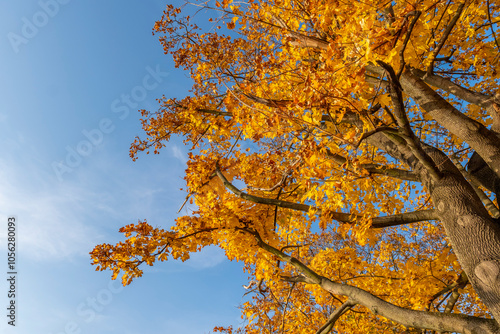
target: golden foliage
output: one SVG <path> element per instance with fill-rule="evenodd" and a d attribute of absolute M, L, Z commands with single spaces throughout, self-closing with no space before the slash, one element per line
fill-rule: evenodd
<path fill-rule="evenodd" d="M 387 170 L 409 172 L 408 167 L 365 141 L 371 131 L 396 126 L 391 115 L 393 103 L 384 86 L 367 67 L 381 60 L 400 73 L 406 68 L 429 69 L 483 93 L 498 91 L 498 46 L 490 22 L 498 19 L 500 6 L 496 2 L 467 1 L 451 33 L 436 55 L 446 29 L 459 10 L 460 2 L 439 0 L 400 1 L 270 0 L 239 2 L 225 1 L 197 5 L 212 10 L 211 23 L 197 23 L 170 5 L 155 26 L 166 53 L 173 56 L 177 66 L 189 71 L 193 84 L 191 96 L 181 99 L 163 98 L 158 112 L 142 111 L 146 139 L 137 139 L 130 150 L 132 158 L 152 147 L 157 154 L 172 135 L 182 135 L 191 149 L 185 177 L 188 195 L 197 209 L 193 214 L 178 218 L 174 227 L 168 231 L 152 227 L 144 221 L 121 228 L 127 240 L 116 245 L 99 245 L 91 254 L 97 270 L 111 269 L 115 280 L 121 271 L 124 285 L 143 274 L 138 265 L 173 259 L 187 260 L 190 253 L 209 245 L 216 245 L 225 250 L 228 259 L 242 261 L 255 282 L 252 296 L 241 308 L 247 323 L 243 329 L 217 327 L 213 331 L 231 333 L 315 333 L 348 298 L 331 294 L 317 285 L 289 282 L 300 273 L 295 267 L 263 249 L 255 236 L 259 236 L 267 244 L 298 259 L 316 273 L 336 282 L 355 286 L 398 306 L 419 310 L 443 311 L 452 290 L 442 291 L 458 280 L 461 269 L 440 225 L 432 221 L 379 229 L 371 227 L 377 217 L 433 208 L 426 189 L 414 180 L 390 174 Z M 408 97 L 404 96 L 407 114 L 412 128 L 422 142 L 430 142 L 449 155 L 468 147 L 434 122 Z M 334 323 L 337 333 L 404 332 L 406 328 L 357 305 Z M 485 317 L 487 312 L 470 286 L 460 286 L 460 298 L 452 311 Z M 485 111 L 474 105 L 463 105 L 463 112 L 487 125 Z M 217 174 L 217 165 L 228 180 L 239 180 L 247 189 L 232 191 Z M 269 199 L 304 205 L 305 211 L 278 206 Z M 340 219 L 339 212 L 352 218 Z M 450 102 L 457 104 L 453 96 L 447 96 Z"/>

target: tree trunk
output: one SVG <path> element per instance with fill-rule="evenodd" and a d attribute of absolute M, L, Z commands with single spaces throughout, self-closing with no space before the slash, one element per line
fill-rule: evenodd
<path fill-rule="evenodd" d="M 437 182 L 431 192 L 431 197 L 455 253 L 470 282 L 484 303 L 488 307 L 495 319 L 500 319 L 500 226 L 488 215 L 481 202 L 469 184 L 462 178 L 450 173 Z"/>

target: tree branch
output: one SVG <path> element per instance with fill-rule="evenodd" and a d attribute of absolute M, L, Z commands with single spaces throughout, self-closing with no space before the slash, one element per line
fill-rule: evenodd
<path fill-rule="evenodd" d="M 470 90 L 451 81 L 450 79 L 433 74 L 428 74 L 422 70 L 411 68 L 410 71 L 413 75 L 419 78 L 428 84 L 448 92 L 465 101 L 478 106 L 487 110 L 493 121 L 491 129 L 500 134 L 500 107 L 498 102 L 495 97 Z"/>
<path fill-rule="evenodd" d="M 365 81 L 370 85 L 374 87 L 376 86 L 376 87 L 380 86 L 382 88 L 387 88 L 388 86 L 388 82 L 379 78 L 378 77 L 367 74 L 365 74 Z"/>
<path fill-rule="evenodd" d="M 441 179 L 442 175 L 432 159 L 423 149 L 419 140 L 414 134 L 406 115 L 405 108 L 403 103 L 402 88 L 399 83 L 399 81 L 394 71 L 391 66 L 381 61 L 376 62 L 386 70 L 389 81 L 390 93 L 394 110 L 393 110 L 395 117 L 408 145 L 415 156 L 426 169 L 435 182 Z"/>
<path fill-rule="evenodd" d="M 393 135 L 387 132 L 385 133 L 376 133 L 366 139 L 367 143 L 386 153 L 396 160 L 404 162 L 420 179 L 420 182 L 427 183 L 429 179 L 427 171 L 423 167 L 400 135 Z M 359 120 L 356 113 L 347 111 L 344 118 L 349 117 L 349 123 L 361 129 L 363 128 L 363 122 Z M 382 76 L 384 72 L 383 68 L 376 66 L 372 67 L 376 70 L 368 69 Z M 438 154 L 442 154 L 440 151 L 433 147 L 426 145 L 426 149 Z M 380 69 L 380 73 L 375 71 Z"/>
<path fill-rule="evenodd" d="M 282 334 L 285 333 L 285 318 L 286 312 L 292 292 L 295 286 L 295 284 L 294 282 L 290 288 L 285 304 L 283 308 L 282 322 L 281 331 Z"/>
<path fill-rule="evenodd" d="M 407 181 L 420 182 L 420 177 L 416 174 L 410 171 L 399 169 L 393 168 L 389 168 L 386 166 L 374 164 L 364 164 L 360 165 L 371 174 L 378 174 Z"/>
<path fill-rule="evenodd" d="M 469 182 L 480 199 L 483 203 L 487 210 L 491 213 L 494 218 L 500 218 L 500 211 L 486 194 L 480 189 L 481 183 L 477 178 L 467 171 L 465 169 L 455 155 L 451 154 L 449 157 L 450 159 L 455 165 L 465 178 L 469 180 Z"/>
<path fill-rule="evenodd" d="M 419 78 L 428 84 L 443 90 L 454 95 L 463 100 L 476 105 L 486 108 L 491 104 L 494 99 L 490 96 L 477 92 L 468 89 L 457 84 L 453 82 L 449 79 L 435 74 L 428 74 L 424 71 L 414 68 L 409 68 L 410 73 Z"/>
<path fill-rule="evenodd" d="M 203 108 L 199 108 L 195 110 L 198 112 L 204 113 L 206 114 L 210 114 L 218 116 L 226 116 L 231 117 L 233 116 L 232 113 L 228 112 L 226 112 L 215 110 L 207 109 Z"/>
<path fill-rule="evenodd" d="M 232 116 L 232 113 L 229 112 L 225 112 L 214 109 L 200 108 L 199 108 L 194 109 L 198 112 L 203 113 L 215 115 L 220 116 Z M 183 110 L 188 109 L 188 108 L 176 102 L 175 101 L 174 105 L 176 108 L 185 109 Z"/>
<path fill-rule="evenodd" d="M 454 291 L 458 289 L 464 288 L 469 282 L 468 278 L 465 272 L 463 271 L 462 271 L 456 281 L 449 285 L 448 285 L 440 291 L 433 295 L 430 300 L 429 302 L 428 309 L 430 309 L 431 305 L 436 299 L 445 294 L 451 291 Z M 447 308 L 450 303 L 456 303 L 456 299 L 455 302 L 449 300 L 447 304 Z M 446 308 L 445 311 L 446 312 Z"/>
<path fill-rule="evenodd" d="M 499 53 L 500 51 L 500 47 L 498 43 L 495 31 L 493 28 L 493 24 L 494 25 L 492 22 L 490 10 L 490 1 L 488 0 L 486 0 L 487 8 L 488 20 L 490 23 L 490 29 L 492 33 L 495 44 L 497 47 Z"/>
<path fill-rule="evenodd" d="M 308 212 L 309 210 L 314 208 L 308 205 L 299 203 L 290 202 L 282 200 L 269 198 L 265 198 L 252 195 L 246 193 L 240 190 L 228 181 L 221 171 L 219 166 L 217 163 L 216 169 L 216 173 L 223 183 L 225 187 L 239 197 L 246 200 L 259 204 L 273 205 L 298 211 Z"/>
<path fill-rule="evenodd" d="M 490 168 L 500 177 L 500 145 L 498 145 L 498 138 L 494 131 L 490 131 L 482 124 L 468 117 L 459 111 L 420 79 L 406 70 L 402 75 L 400 81 L 405 92 L 431 117 L 435 120 L 442 126 L 470 145 L 487 163 Z"/>
<path fill-rule="evenodd" d="M 333 312 L 329 317 L 327 321 L 321 328 L 317 330 L 316 334 L 327 334 L 332 330 L 335 323 L 343 314 L 354 306 L 355 306 L 355 303 L 353 303 L 348 300 L 344 303 Z"/>
<path fill-rule="evenodd" d="M 443 313 L 451 313 L 454 307 L 460 296 L 460 293 L 456 290 L 454 290 L 449 298 Z"/>
<path fill-rule="evenodd" d="M 320 214 L 322 214 L 320 209 L 310 205 L 269 198 L 265 198 L 245 193 L 230 183 L 221 171 L 218 165 L 216 167 L 216 173 L 223 183 L 225 187 L 239 197 L 257 204 L 271 205 L 303 212 L 316 211 Z M 387 216 L 377 217 L 372 219 L 372 228 L 382 228 L 395 226 L 423 221 L 436 220 L 439 218 L 433 209 L 431 210 L 424 210 L 399 214 Z M 354 223 L 363 217 L 347 213 L 329 211 L 326 214 L 333 219 L 345 223 Z"/>
<path fill-rule="evenodd" d="M 287 37 L 291 38 L 291 44 L 295 46 L 306 47 L 312 47 L 322 49 L 327 49 L 329 44 L 326 40 L 318 38 L 319 37 L 308 36 L 290 29 L 282 18 L 278 17 L 272 13 L 269 13 L 273 18 L 276 25 L 288 31 Z"/>
<path fill-rule="evenodd" d="M 402 180 L 420 182 L 420 177 L 416 174 L 414 172 L 400 169 L 392 168 L 383 165 L 372 163 L 362 164 L 359 166 L 372 174 L 377 174 L 397 178 Z M 328 149 L 326 152 L 328 158 L 333 160 L 341 166 L 349 161 L 344 157 L 338 154 L 334 154 Z M 350 165 L 346 167 L 351 171 Z"/>
<path fill-rule="evenodd" d="M 255 237 L 259 247 L 278 257 L 282 261 L 287 262 L 303 275 L 300 281 L 311 284 L 316 284 L 327 291 L 335 295 L 347 296 L 352 303 L 360 304 L 370 310 L 373 314 L 382 316 L 388 319 L 408 327 L 427 329 L 444 332 L 476 333 L 480 331 L 483 333 L 497 333 L 500 329 L 495 320 L 491 319 L 486 319 L 459 314 L 447 314 L 413 310 L 397 306 L 381 299 L 362 289 L 349 285 L 334 282 L 318 274 L 296 258 L 288 255 L 284 253 L 264 242 L 258 233 L 246 230 Z"/>
<path fill-rule="evenodd" d="M 285 107 L 292 102 L 294 101 L 290 100 L 281 100 L 264 98 L 253 95 L 247 94 L 242 92 L 243 95 L 252 101 L 269 107 L 274 107 L 278 108 L 281 107 Z"/>
<path fill-rule="evenodd" d="M 410 36 L 415 25 L 417 21 L 421 14 L 421 12 L 419 11 L 415 11 L 408 13 L 405 17 L 405 22 L 409 16 L 413 15 L 414 17 L 409 27 L 402 47 L 400 51 L 400 63 L 401 65 L 397 75 L 398 79 L 399 78 L 404 69 L 406 64 L 405 63 L 404 54 L 405 50 L 410 38 Z"/>
<path fill-rule="evenodd" d="M 443 47 L 453 28 L 461 15 L 464 8 L 466 4 L 467 0 L 460 4 L 459 6 L 457 10 L 457 11 L 448 25 L 438 45 L 431 56 L 432 58 L 431 62 L 427 70 L 427 74 L 432 74 L 433 72 L 433 67 L 437 56 L 438 56 L 441 49 Z"/>
<path fill-rule="evenodd" d="M 428 210 L 423 210 L 392 215 L 373 218 L 371 228 L 383 228 L 397 226 L 412 223 L 418 222 L 435 220 L 439 220 L 438 216 L 434 209 Z"/>

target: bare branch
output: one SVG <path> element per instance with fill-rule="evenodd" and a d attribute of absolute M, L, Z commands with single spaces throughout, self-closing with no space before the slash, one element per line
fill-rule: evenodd
<path fill-rule="evenodd" d="M 461 99 L 473 104 L 486 108 L 493 101 L 493 97 L 477 92 L 476 92 L 461 86 L 453 82 L 449 79 L 435 74 L 426 74 L 426 72 L 419 69 L 414 68 L 410 68 L 410 72 L 415 76 L 423 80 L 428 84 L 443 90 L 456 96 Z"/>
<path fill-rule="evenodd" d="M 301 33 L 291 30 L 283 19 L 272 13 L 269 13 L 273 18 L 275 24 L 288 32 L 287 37 L 291 38 L 291 44 L 296 46 L 305 47 L 311 47 L 323 49 L 327 48 L 329 44 L 326 40 L 317 37 L 305 35 Z"/>
<path fill-rule="evenodd" d="M 248 200 L 252 202 L 260 204 L 273 205 L 281 207 L 299 211 L 308 212 L 312 207 L 308 205 L 304 204 L 285 201 L 277 199 L 265 198 L 252 195 L 243 192 L 236 187 L 228 181 L 226 177 L 222 173 L 217 163 L 216 169 L 216 173 L 223 183 L 225 187 L 239 197 L 243 199 Z"/>
<path fill-rule="evenodd" d="M 290 298 L 292 293 L 295 286 L 295 284 L 294 282 L 290 288 L 285 304 L 283 308 L 282 324 L 282 328 L 281 330 L 282 334 L 285 333 L 285 317 L 286 311 L 288 307 L 289 301 Z"/>
<path fill-rule="evenodd" d="M 313 36 L 309 36 L 299 33 L 295 32 L 291 32 L 291 33 L 287 35 L 291 40 L 291 44 L 294 46 L 304 47 L 308 47 L 326 50 L 328 48 L 329 44 L 326 40 L 318 38 Z"/>
<path fill-rule="evenodd" d="M 275 107 L 277 108 L 286 106 L 292 102 L 292 100 L 280 100 L 264 98 L 253 95 L 247 94 L 242 92 L 242 94 L 252 101 L 269 107 Z"/>
<path fill-rule="evenodd" d="M 385 166 L 374 164 L 365 164 L 361 166 L 371 174 L 377 174 L 408 181 L 420 182 L 420 177 L 416 174 L 410 171 L 399 169 L 393 168 L 389 168 Z"/>
<path fill-rule="evenodd" d="M 378 77 L 367 74 L 365 74 L 365 81 L 370 85 L 375 87 L 376 85 L 377 87 L 379 86 L 382 88 L 387 88 L 388 86 L 388 82 L 379 78 Z"/>
<path fill-rule="evenodd" d="M 317 334 L 327 334 L 332 330 L 335 323 L 340 317 L 342 315 L 354 306 L 356 305 L 348 300 L 344 303 L 333 312 L 329 317 L 327 321 L 316 333 Z"/>
<path fill-rule="evenodd" d="M 444 311 L 442 312 L 447 313 L 451 313 L 460 296 L 460 293 L 456 290 L 454 290 L 449 298 Z"/>
<path fill-rule="evenodd" d="M 421 70 L 412 68 L 410 71 L 413 75 L 419 78 L 428 84 L 448 92 L 465 101 L 476 105 L 487 110 L 493 121 L 491 128 L 494 132 L 500 133 L 500 108 L 499 101 L 493 96 L 488 95 L 470 90 L 453 82 L 449 79 L 435 74 L 428 74 Z"/>
<path fill-rule="evenodd" d="M 437 213 L 434 209 L 428 210 L 423 210 L 392 215 L 373 218 L 371 228 L 381 228 L 397 226 L 412 223 L 418 222 L 435 220 L 439 220 Z"/>
<path fill-rule="evenodd" d="M 196 108 L 195 110 L 198 112 L 202 113 L 215 115 L 220 116 L 231 116 L 233 115 L 229 112 L 225 112 L 214 109 L 202 108 Z M 185 109 L 183 110 L 188 109 L 188 108 L 176 102 L 174 104 L 176 108 Z"/>
<path fill-rule="evenodd" d="M 181 209 L 182 210 L 189 199 L 190 197 L 193 193 L 189 192 L 191 193 L 188 193 L 188 196 L 187 194 L 184 201 L 178 210 L 177 213 L 180 213 Z"/>
<path fill-rule="evenodd" d="M 231 117 L 233 116 L 232 113 L 228 112 L 226 112 L 215 110 L 208 109 L 202 108 L 198 108 L 200 109 L 196 109 L 196 111 L 201 113 L 210 114 L 218 116 L 224 116 Z"/>
<path fill-rule="evenodd" d="M 394 134 L 398 134 L 398 130 L 394 128 L 387 126 L 380 126 L 382 127 L 378 127 L 373 130 L 366 132 L 365 131 L 359 139 L 355 147 L 358 148 L 363 141 L 373 135 L 377 133 L 384 132 L 389 132 Z"/>
<path fill-rule="evenodd" d="M 493 24 L 494 25 L 492 22 L 490 10 L 490 1 L 488 0 L 486 0 L 487 8 L 488 8 L 487 12 L 488 16 L 488 20 L 490 23 L 490 29 L 492 33 L 494 42 L 497 47 L 497 48 L 500 53 L 500 47 L 498 43 L 495 31 L 493 28 Z"/>
<path fill-rule="evenodd" d="M 495 132 L 487 129 L 484 125 L 473 119 L 468 117 L 459 111 L 419 78 L 413 75 L 409 71 L 405 71 L 401 77 L 401 83 L 406 93 L 431 117 L 450 132 L 469 144 L 487 163 L 490 168 L 500 177 L 500 147 L 498 144 L 498 138 Z M 373 70 L 372 66 L 369 70 Z"/>
<path fill-rule="evenodd" d="M 248 185 L 248 189 L 255 190 L 270 192 L 271 192 L 277 189 L 283 185 L 287 179 L 292 173 L 294 167 L 302 160 L 300 157 L 294 161 L 287 170 L 287 171 L 283 173 L 282 177 L 278 183 L 276 183 L 273 187 L 269 188 L 261 188 L 249 186 Z"/>

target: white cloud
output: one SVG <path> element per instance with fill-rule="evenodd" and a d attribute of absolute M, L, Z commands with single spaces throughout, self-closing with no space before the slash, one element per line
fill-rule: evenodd
<path fill-rule="evenodd" d="M 88 254 L 90 246 L 97 237 L 97 232 L 86 221 L 85 204 L 88 194 L 79 186 L 69 183 L 58 183 L 53 176 L 43 171 L 35 160 L 31 164 L 25 161 L 22 165 L 19 160 L 15 161 L 0 160 L 0 201 L 3 205 L 0 209 L 0 219 L 6 221 L 8 216 L 13 215 L 17 216 L 18 222 L 18 235 L 20 256 L 26 257 L 38 260 L 57 260 L 74 256 Z M 3 230 L 0 234 L 0 245 L 5 244 L 6 240 L 6 234 Z"/>
<path fill-rule="evenodd" d="M 8 149 L 0 158 L 0 220 L 6 221 L 8 215 L 16 215 L 19 221 L 20 255 L 37 260 L 54 261 L 82 256 L 88 258 L 88 253 L 97 244 L 124 238 L 117 232 L 119 227 L 132 223 L 136 223 L 138 219 L 147 219 L 153 226 L 162 225 L 168 228 L 174 222 L 175 214 L 183 200 L 184 193 L 177 191 L 182 185 L 182 167 L 169 166 L 168 173 L 164 173 L 165 164 L 169 159 L 152 159 L 139 164 L 129 161 L 127 156 L 122 157 L 117 155 L 113 141 L 109 140 L 91 155 L 85 158 L 82 163 L 71 172 L 64 175 L 63 183 L 59 180 L 51 167 L 50 155 L 32 146 L 19 135 L 7 145 Z M 173 145 L 173 155 L 182 162 L 187 162 L 181 147 Z M 210 266 L 209 262 L 192 260 L 193 267 Z M 0 230 L 0 247 L 6 243 L 6 232 Z M 112 234 L 108 234 L 111 228 Z"/>
<path fill-rule="evenodd" d="M 223 250 L 215 246 L 207 246 L 199 252 L 191 254 L 190 259 L 185 262 L 186 265 L 192 268 L 201 270 L 217 266 L 225 260 L 227 259 Z"/>
<path fill-rule="evenodd" d="M 187 158 L 179 146 L 172 144 L 170 146 L 172 150 L 172 155 L 177 159 L 184 164 L 188 163 L 187 162 Z"/>

